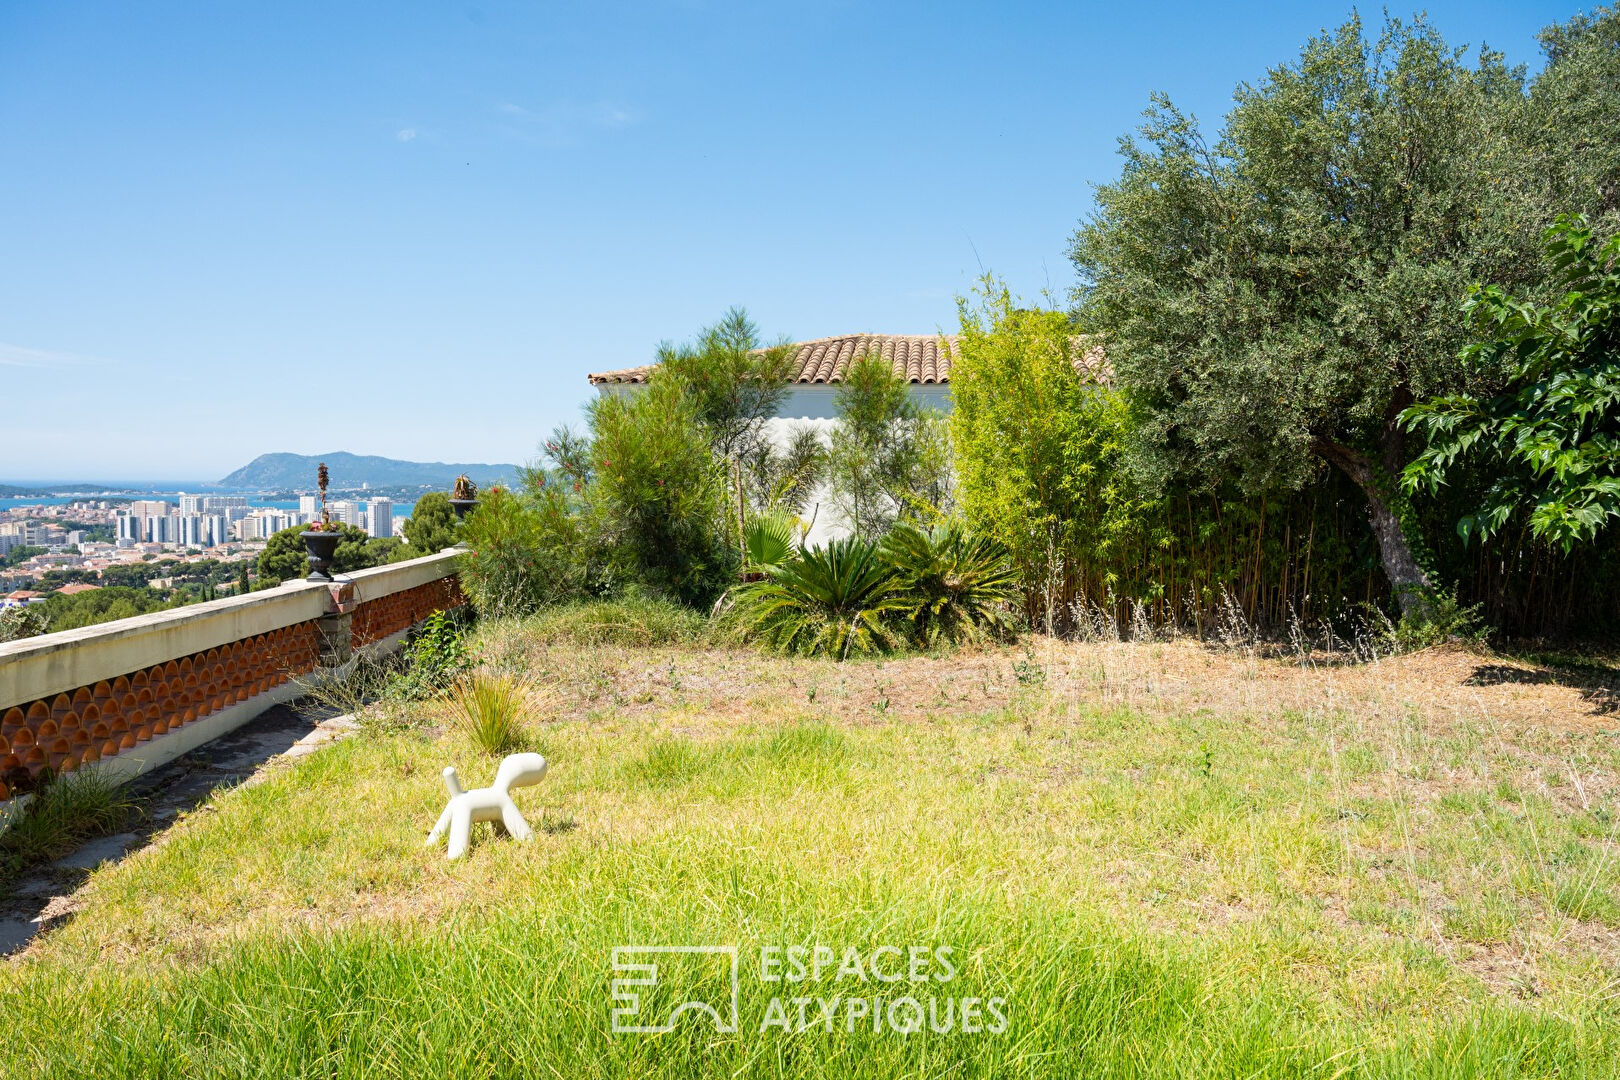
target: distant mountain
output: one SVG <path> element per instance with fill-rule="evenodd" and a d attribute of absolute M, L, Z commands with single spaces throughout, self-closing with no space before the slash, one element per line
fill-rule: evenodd
<path fill-rule="evenodd" d="M 411 462 L 376 456 L 360 456 L 343 451 L 314 456 L 285 453 L 264 454 L 219 480 L 218 487 L 253 490 L 314 490 L 318 463 L 325 461 L 329 470 L 331 487 L 336 490 L 358 489 L 364 484 L 370 487 L 423 486 L 449 488 L 458 475 L 465 473 L 480 486 L 504 480 L 510 483 L 517 475 L 517 466 L 510 464 Z"/>

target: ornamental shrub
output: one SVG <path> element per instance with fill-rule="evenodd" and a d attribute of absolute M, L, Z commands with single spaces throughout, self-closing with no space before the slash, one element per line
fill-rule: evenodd
<path fill-rule="evenodd" d="M 394 554 L 393 562 L 434 554 L 457 543 L 457 521 L 447 493 L 435 491 L 426 493 L 418 499 L 402 528 L 405 544 Z"/>
<path fill-rule="evenodd" d="M 851 536 L 804 551 L 774 569 L 764 579 L 744 586 L 737 594 L 736 619 L 743 632 L 784 653 L 828 656 L 837 660 L 887 651 L 904 638 L 906 606 L 894 569 L 876 543 Z"/>
<path fill-rule="evenodd" d="M 923 531 L 907 523 L 898 523 L 885 538 L 880 551 L 893 570 L 903 607 L 902 613 L 913 642 L 924 647 L 1008 637 L 1014 628 L 1008 614 L 1018 594 L 1017 576 L 1004 545 L 990 537 L 968 531 L 957 521 L 947 521 Z"/>
<path fill-rule="evenodd" d="M 306 576 L 310 570 L 303 540 L 304 526 L 296 526 L 271 535 L 257 560 L 258 588 L 268 588 L 290 579 Z M 332 571 L 336 573 L 346 573 L 385 564 L 400 545 L 390 538 L 372 538 L 363 530 L 345 523 L 334 523 L 333 527 L 342 537 L 334 553 Z"/>
<path fill-rule="evenodd" d="M 579 556 L 587 548 L 580 536 L 580 522 L 567 512 L 558 512 L 553 496 L 543 491 L 527 497 L 498 486 L 485 490 L 478 505 L 463 522 L 463 534 L 470 549 L 461 561 L 461 584 L 481 616 L 497 618 L 527 615 L 545 604 L 576 597 L 582 592 L 583 564 Z"/>
<path fill-rule="evenodd" d="M 738 554 L 726 541 L 724 509 L 724 467 L 714 454 L 681 375 L 659 371 L 644 390 L 631 394 L 599 397 L 585 407 L 590 431 L 590 478 L 583 491 L 588 527 L 604 551 L 611 585 L 634 584 L 650 592 L 693 605 L 711 603 L 735 568 Z"/>
<path fill-rule="evenodd" d="M 959 297 L 959 353 L 953 366 L 951 431 L 958 475 L 958 501 L 971 526 L 1005 546 L 1028 592 L 1028 615 L 1038 617 L 1042 591 L 1064 605 L 1080 592 L 1106 592 L 1119 577 L 1105 568 L 1140 534 L 1147 516 L 1143 502 L 1131 492 L 1120 462 L 1129 419 L 1123 399 L 1095 377 L 1082 377 L 1073 365 L 1077 337 L 1070 319 L 1060 311 L 1018 308 L 1005 285 L 987 276 L 978 288 L 979 305 Z"/>
<path fill-rule="evenodd" d="M 1005 286 L 988 276 L 977 291 L 978 301 L 959 300 L 960 350 L 953 365 L 951 431 L 958 474 L 958 501 L 969 526 L 1006 546 L 1023 586 L 1025 615 L 1033 625 L 1063 631 L 1082 607 L 1090 620 L 1126 625 L 1140 613 L 1153 625 L 1178 624 L 1202 633 L 1229 596 L 1251 622 L 1279 626 L 1292 616 L 1329 617 L 1356 603 L 1387 598 L 1374 543 L 1360 504 L 1341 476 L 1327 474 L 1296 495 L 1237 497 L 1230 488 L 1165 487 L 1144 491 L 1134 485 L 1123 457 L 1136 418 L 1128 400 L 1113 387 L 1107 362 L 1064 312 L 1019 307 Z"/>

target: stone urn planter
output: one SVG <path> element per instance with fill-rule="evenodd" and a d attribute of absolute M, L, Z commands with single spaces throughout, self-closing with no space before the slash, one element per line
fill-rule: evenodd
<path fill-rule="evenodd" d="M 333 578 L 330 573 L 336 550 L 342 538 L 341 532 L 332 527 L 326 508 L 326 495 L 329 483 L 329 473 L 325 462 L 320 462 L 317 472 L 317 485 L 319 497 L 319 521 L 311 524 L 303 531 L 302 537 L 311 571 L 306 580 L 320 582 L 331 582 Z"/>
<path fill-rule="evenodd" d="M 478 488 L 465 473 L 455 480 L 449 500 L 456 514 L 458 526 L 464 521 L 466 516 L 478 503 Z M 469 545 L 463 540 L 453 546 L 459 550 L 466 550 Z"/>
<path fill-rule="evenodd" d="M 311 571 L 306 580 L 324 582 L 333 581 L 330 571 L 335 555 L 336 549 L 342 539 L 342 533 L 335 531 L 328 532 L 312 530 L 305 530 L 302 535 L 307 554 L 306 558 Z"/>
<path fill-rule="evenodd" d="M 465 516 L 478 504 L 478 488 L 465 473 L 456 478 L 450 495 L 449 500 L 456 513 L 458 522 L 464 520 Z"/>

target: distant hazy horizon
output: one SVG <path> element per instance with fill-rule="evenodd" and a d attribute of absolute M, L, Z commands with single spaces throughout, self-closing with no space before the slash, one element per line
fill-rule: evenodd
<path fill-rule="evenodd" d="M 131 480 L 125 479 L 105 479 L 98 477 L 85 477 L 66 476 L 47 480 L 0 478 L 0 485 L 36 489 L 43 489 L 61 485 L 97 485 L 112 489 L 147 491 L 201 491 L 208 488 L 219 488 L 217 481 L 201 480 L 195 478 Z M 382 485 L 390 487 L 411 485 Z M 345 488 L 341 490 L 359 490 Z"/>
<path fill-rule="evenodd" d="M 110 479 L 94 476 L 65 476 L 49 479 L 16 479 L 0 476 L 0 485 L 27 488 L 46 488 L 56 485 L 98 485 L 113 489 L 121 489 L 155 491 L 160 490 L 184 491 L 190 488 L 198 489 L 218 487 L 218 480 L 202 480 L 195 478 L 173 479 Z"/>

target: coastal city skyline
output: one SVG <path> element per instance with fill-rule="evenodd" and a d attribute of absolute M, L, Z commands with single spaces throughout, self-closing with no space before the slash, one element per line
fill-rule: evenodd
<path fill-rule="evenodd" d="M 243 495 L 175 492 L 172 498 L 0 500 L 0 608 L 37 602 L 45 595 L 27 587 L 56 572 L 71 571 L 101 579 L 108 570 L 151 563 L 176 568 L 207 562 L 254 564 L 273 534 L 322 521 L 322 508 L 317 495 L 304 495 L 295 500 L 262 500 Z M 329 521 L 357 528 L 373 539 L 396 539 L 412 508 L 385 497 L 359 499 L 331 498 L 323 506 Z M 100 586 L 77 582 L 53 590 L 69 594 Z"/>

